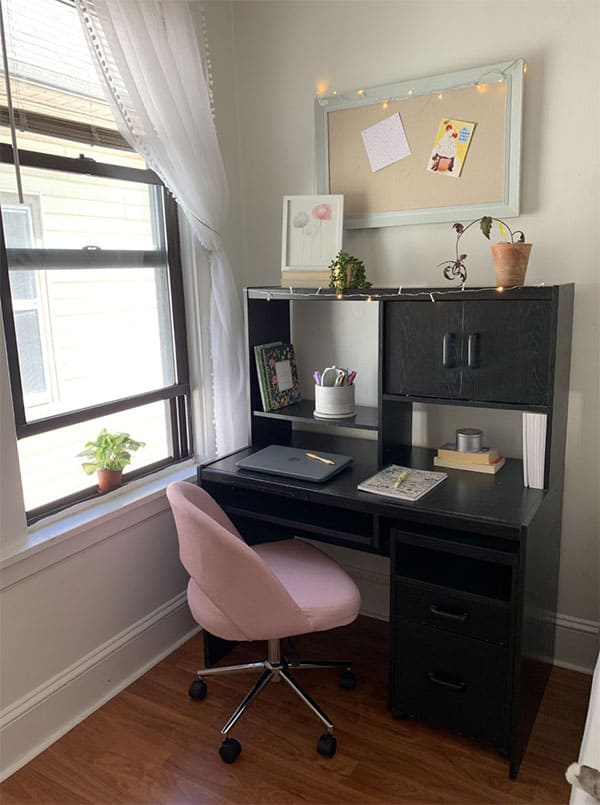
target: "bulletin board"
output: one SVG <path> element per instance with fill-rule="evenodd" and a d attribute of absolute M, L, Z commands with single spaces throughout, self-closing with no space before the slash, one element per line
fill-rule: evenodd
<path fill-rule="evenodd" d="M 319 97 L 316 102 L 316 131 L 318 192 L 344 195 L 344 228 L 357 228 L 432 222 L 456 221 L 484 215 L 507 217 L 519 215 L 521 134 L 524 61 L 518 60 L 405 82 Z M 430 170 L 438 133 L 448 121 L 463 121 L 472 125 L 468 147 L 458 174 Z M 373 146 L 368 151 L 366 138 L 377 124 L 398 123 L 399 115 L 408 153 L 383 167 L 373 170 Z M 378 156 L 385 156 L 388 143 L 384 139 L 377 144 Z M 456 139 L 461 129 L 451 133 Z"/>

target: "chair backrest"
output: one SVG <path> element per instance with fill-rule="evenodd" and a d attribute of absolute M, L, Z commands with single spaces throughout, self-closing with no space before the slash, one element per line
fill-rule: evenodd
<path fill-rule="evenodd" d="M 197 586 L 213 605 L 251 640 L 276 638 L 281 635 L 300 634 L 311 630 L 308 620 L 283 586 L 264 561 L 243 539 L 227 515 L 205 490 L 191 483 L 176 482 L 167 486 L 167 496 L 174 516 L 179 542 L 181 561 Z"/>

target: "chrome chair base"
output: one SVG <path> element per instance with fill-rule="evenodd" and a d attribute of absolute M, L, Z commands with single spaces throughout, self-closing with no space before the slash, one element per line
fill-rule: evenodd
<path fill-rule="evenodd" d="M 289 686 L 325 726 L 329 735 L 333 734 L 334 726 L 328 716 L 302 687 L 292 675 L 289 669 L 314 669 L 335 668 L 351 672 L 351 663 L 347 661 L 330 661 L 310 660 L 289 662 L 286 658 L 281 656 L 281 640 L 268 640 L 268 654 L 266 660 L 221 667 L 204 668 L 197 672 L 198 679 L 202 681 L 207 677 L 228 674 L 244 673 L 250 671 L 260 671 L 261 674 L 238 707 L 237 707 L 221 730 L 222 735 L 227 736 L 235 724 L 268 683 L 272 681 L 277 682 L 283 679 Z"/>

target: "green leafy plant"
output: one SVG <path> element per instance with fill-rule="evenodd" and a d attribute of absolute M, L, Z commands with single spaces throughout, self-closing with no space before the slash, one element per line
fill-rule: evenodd
<path fill-rule="evenodd" d="M 359 259 L 344 251 L 340 251 L 329 265 L 329 287 L 334 288 L 338 291 L 354 288 L 371 288 L 371 283 L 366 280 L 366 276 L 364 263 Z"/>
<path fill-rule="evenodd" d="M 83 451 L 76 455 L 88 460 L 82 463 L 82 467 L 89 476 L 99 470 L 114 470 L 121 471 L 131 462 L 131 452 L 145 446 L 145 442 L 139 442 L 133 439 L 126 433 L 109 433 L 104 427 L 95 440 L 87 442 Z"/>
<path fill-rule="evenodd" d="M 470 222 L 467 226 L 460 223 L 456 223 L 451 227 L 457 232 L 456 243 L 456 255 L 455 259 L 447 260 L 438 265 L 443 268 L 444 277 L 449 280 L 453 280 L 459 278 L 463 284 L 466 282 L 467 272 L 465 262 L 467 258 L 467 253 L 460 254 L 460 241 L 464 234 L 473 226 L 478 223 L 482 233 L 489 241 L 493 224 L 496 221 L 500 233 L 504 241 L 511 243 L 520 242 L 525 242 L 525 236 L 522 230 L 517 230 L 513 231 L 503 220 L 489 216 L 484 216 Z"/>

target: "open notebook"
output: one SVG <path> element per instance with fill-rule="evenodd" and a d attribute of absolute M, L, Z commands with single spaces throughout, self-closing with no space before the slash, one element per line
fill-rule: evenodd
<path fill-rule="evenodd" d="M 327 481 L 352 463 L 352 457 L 343 455 L 277 445 L 270 445 L 240 460 L 236 464 L 241 470 L 249 470 L 320 483 Z"/>

